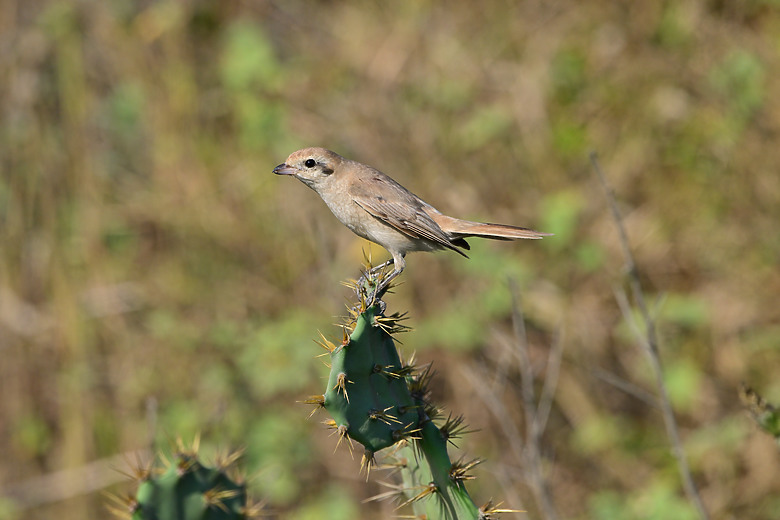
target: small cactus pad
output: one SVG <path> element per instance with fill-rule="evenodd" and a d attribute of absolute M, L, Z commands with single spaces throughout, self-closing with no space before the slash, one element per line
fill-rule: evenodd
<path fill-rule="evenodd" d="M 344 343 L 331 352 L 331 370 L 323 406 L 333 417 L 337 428 L 372 452 L 391 446 L 408 435 L 415 427 L 418 415 L 404 375 L 406 370 L 400 359 L 394 343 L 386 328 L 382 326 L 378 304 L 359 314 L 352 333 Z"/>
<path fill-rule="evenodd" d="M 133 520 L 216 520 L 245 518 L 246 490 L 244 486 L 235 482 L 220 470 L 203 466 L 195 457 L 188 454 L 178 454 L 175 461 L 160 477 L 147 479 L 140 485 L 136 496 L 137 508 L 132 516 Z"/>
<path fill-rule="evenodd" d="M 136 468 L 133 472 L 139 483 L 136 494 L 124 498 L 114 497 L 115 506 L 111 507 L 112 511 L 121 517 L 136 520 L 219 520 L 246 519 L 256 516 L 255 507 L 248 507 L 246 487 L 238 478 L 231 476 L 229 467 L 239 457 L 238 453 L 230 455 L 213 467 L 206 466 L 197 458 L 196 449 L 188 450 L 182 449 L 173 455 L 173 459 L 167 463 L 167 467 L 161 471 L 150 466 Z"/>

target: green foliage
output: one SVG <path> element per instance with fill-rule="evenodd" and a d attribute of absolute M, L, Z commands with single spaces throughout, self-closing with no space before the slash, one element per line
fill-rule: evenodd
<path fill-rule="evenodd" d="M 111 129 L 126 140 L 138 139 L 146 98 L 142 86 L 136 81 L 128 81 L 117 86 L 106 101 L 106 124 L 110 125 Z M 128 142 L 127 145 L 137 145 L 137 142 Z"/>
<path fill-rule="evenodd" d="M 500 283 L 481 283 L 475 294 L 471 295 L 468 301 L 457 299 L 445 305 L 414 330 L 412 334 L 416 341 L 422 345 L 419 350 L 425 350 L 425 344 L 452 351 L 466 351 L 479 349 L 483 345 L 485 330 L 489 325 L 504 316 L 511 305 L 510 299 L 504 284 L 507 277 L 495 273 L 494 277 L 483 278 Z M 467 320 L 462 316 L 470 316 Z"/>
<path fill-rule="evenodd" d="M 573 190 L 566 190 L 546 195 L 542 207 L 542 228 L 555 235 L 555 240 L 544 241 L 544 246 L 554 251 L 558 251 L 571 246 L 577 233 L 581 215 L 586 202 L 581 193 Z"/>
<path fill-rule="evenodd" d="M 14 434 L 12 441 L 15 449 L 37 456 L 45 452 L 52 441 L 52 433 L 42 419 L 36 416 L 28 415 L 19 418 L 16 424 L 14 424 L 12 430 Z"/>
<path fill-rule="evenodd" d="M 0 497 L 0 520 L 12 520 L 20 518 L 19 512 L 16 506 L 12 500 Z"/>
<path fill-rule="evenodd" d="M 678 326 L 682 329 L 687 330 L 705 326 L 710 322 L 710 308 L 708 302 L 703 299 L 682 294 L 675 293 L 665 294 L 661 304 L 661 314 L 660 318 L 662 323 L 667 323 Z"/>
<path fill-rule="evenodd" d="M 578 426 L 573 435 L 573 445 L 585 453 L 591 455 L 602 453 L 611 449 L 618 444 L 621 438 L 625 438 L 625 429 L 618 417 L 611 416 L 594 416 L 584 423 Z"/>
<path fill-rule="evenodd" d="M 553 91 L 563 105 L 571 104 L 575 101 L 585 87 L 586 59 L 583 53 L 578 49 L 567 49 L 561 51 L 555 55 L 551 67 L 551 76 Z"/>
<path fill-rule="evenodd" d="M 493 106 L 489 106 L 475 111 L 460 129 L 461 139 L 461 145 L 467 150 L 473 150 L 478 149 L 495 140 L 508 132 L 512 124 L 512 118 L 503 107 Z"/>
<path fill-rule="evenodd" d="M 672 487 L 667 484 L 659 483 L 630 496 L 622 495 L 613 491 L 602 491 L 597 493 L 589 500 L 590 518 L 601 518 L 613 520 L 630 520 L 638 518 L 650 520 L 663 520 L 667 519 L 682 520 L 693 520 L 698 518 L 692 507 L 675 493 Z"/>
<path fill-rule="evenodd" d="M 483 347 L 485 339 L 485 332 L 493 324 L 509 315 L 511 311 L 511 299 L 506 287 L 507 280 L 514 280 L 520 283 L 525 283 L 534 278 L 535 269 L 523 259 L 497 244 L 474 240 L 469 260 L 465 262 L 453 258 L 453 267 L 458 277 L 470 280 L 470 286 L 467 292 L 437 306 L 425 320 L 416 325 L 410 335 L 414 340 L 417 352 L 432 347 L 453 351 L 473 351 Z"/>
<path fill-rule="evenodd" d="M 246 466 L 260 469 L 257 475 L 253 476 L 252 483 L 262 490 L 264 499 L 280 504 L 293 503 L 304 491 L 300 478 L 300 472 L 310 464 L 315 452 L 308 443 L 310 432 L 300 427 L 300 422 L 295 422 L 294 417 L 300 418 L 299 411 L 287 406 L 280 410 L 269 407 L 259 414 L 251 410 L 246 411 L 251 415 L 257 415 L 249 426 L 246 434 Z M 240 421 L 237 416 L 232 422 Z M 311 499 L 318 500 L 315 494 Z"/>
<path fill-rule="evenodd" d="M 674 407 L 679 410 L 692 411 L 699 400 L 701 393 L 701 384 L 703 379 L 703 375 L 698 367 L 694 363 L 682 359 L 668 364 L 665 371 L 665 381 L 667 388 L 669 397 Z"/>
<path fill-rule="evenodd" d="M 281 69 L 275 57 L 273 49 L 262 27 L 246 21 L 237 21 L 226 30 L 225 35 L 224 47 L 222 51 L 221 77 L 226 87 L 234 91 L 248 91 L 259 88 L 268 89 L 278 88 L 283 82 L 280 76 Z"/>
<path fill-rule="evenodd" d="M 744 343 L 746 348 L 753 353 L 758 353 L 766 351 L 772 353 L 780 350 L 780 325 L 769 325 L 769 326 L 754 330 L 745 331 Z"/>
<path fill-rule="evenodd" d="M 655 37 L 660 45 L 673 49 L 679 49 L 684 47 L 690 40 L 694 31 L 693 18 L 683 5 L 675 2 L 666 2 L 657 24 Z"/>
<path fill-rule="evenodd" d="M 736 415 L 709 424 L 705 427 L 699 429 L 686 440 L 686 450 L 690 457 L 691 462 L 695 465 L 705 464 L 709 461 L 716 460 L 718 456 L 723 456 L 726 462 L 739 456 L 740 449 L 751 430 L 750 426 L 743 416 Z M 736 472 L 736 468 L 731 467 L 727 462 L 719 463 L 724 475 Z"/>
<path fill-rule="evenodd" d="M 754 54 L 743 49 L 731 51 L 720 64 L 711 71 L 710 80 L 713 86 L 724 99 L 735 116 L 742 118 L 748 118 L 763 104 L 764 96 L 764 88 L 765 68 L 761 60 Z"/>
<path fill-rule="evenodd" d="M 277 92 L 283 83 L 284 75 L 277 61 L 269 40 L 261 26 L 245 21 L 238 21 L 227 30 L 222 49 L 220 75 L 232 108 L 232 115 L 237 124 L 242 145 L 248 149 L 253 149 L 270 137 L 279 134 L 282 129 L 285 115 L 278 103 L 267 97 Z"/>
<path fill-rule="evenodd" d="M 606 253 L 603 246 L 593 241 L 584 241 L 578 245 L 575 251 L 575 258 L 580 268 L 587 272 L 594 272 L 603 267 L 606 256 Z"/>
<path fill-rule="evenodd" d="M 554 121 L 552 127 L 552 141 L 556 152 L 564 158 L 575 161 L 585 155 L 587 144 L 587 128 L 583 125 L 564 116 L 561 116 Z"/>
<path fill-rule="evenodd" d="M 290 520 L 322 520 L 324 512 L 327 512 L 328 517 L 342 519 L 361 518 L 360 506 L 348 492 L 343 487 L 331 482 L 326 485 L 322 493 L 309 503 L 304 504 L 303 506 L 289 516 Z"/>

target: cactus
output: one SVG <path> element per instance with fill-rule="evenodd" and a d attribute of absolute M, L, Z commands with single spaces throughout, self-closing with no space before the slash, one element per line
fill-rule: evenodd
<path fill-rule="evenodd" d="M 341 436 L 346 435 L 362 444 L 370 454 L 392 445 L 411 434 L 418 416 L 413 400 L 406 383 L 406 377 L 412 368 L 402 363 L 388 331 L 398 327 L 398 317 L 386 318 L 379 314 L 379 305 L 374 305 L 361 311 L 355 322 L 353 332 L 337 347 L 330 346 L 331 370 L 327 388 L 323 396 L 323 407 L 330 413 Z"/>
<path fill-rule="evenodd" d="M 780 446 L 780 409 L 767 402 L 763 397 L 750 387 L 743 383 L 740 388 L 740 397 L 743 403 L 748 409 L 755 420 L 761 428 L 774 437 Z"/>
<path fill-rule="evenodd" d="M 494 507 L 490 502 L 479 509 L 468 494 L 464 482 L 475 477 L 468 473 L 480 460 L 451 462 L 446 444 L 466 431 L 462 418 L 450 416 L 439 428 L 434 421 L 440 414 L 439 409 L 430 403 L 427 386 L 432 376 L 431 366 L 417 367 L 411 362 L 403 363 L 391 335 L 407 329 L 402 322 L 405 316 L 400 314 L 385 315 L 385 303 L 381 299 L 388 287 L 381 289 L 385 272 L 368 269 L 359 281 L 348 283 L 358 294 L 358 301 L 343 324 L 344 334 L 339 345 L 322 336 L 318 343 L 326 349 L 330 359 L 330 373 L 325 393 L 303 401 L 328 411 L 332 418 L 325 423 L 339 434 L 339 443 L 346 439 L 351 449 L 353 439 L 365 448 L 361 466 L 367 476 L 378 451 L 391 447 L 384 464 L 401 470 L 403 484 L 394 491 L 373 498 L 395 498 L 402 506 L 411 505 L 416 515 L 426 519 L 471 520 L 491 519 L 496 513 L 513 511 Z"/>
<path fill-rule="evenodd" d="M 403 490 L 406 500 L 403 504 L 411 504 L 415 514 L 431 518 L 473 519 L 484 518 L 466 491 L 464 481 L 475 477 L 468 474 L 469 470 L 479 463 L 479 459 L 466 462 L 462 461 L 451 463 L 447 450 L 447 442 L 442 432 L 432 421 L 427 420 L 421 428 L 420 435 L 414 445 L 407 445 L 399 450 L 401 474 L 403 481 Z"/>
<path fill-rule="evenodd" d="M 398 446 L 396 452 L 388 457 L 390 468 L 400 468 L 403 484 L 400 490 L 406 499 L 401 505 L 410 504 L 418 518 L 473 519 L 490 520 L 500 513 L 519 512 L 511 509 L 503 509 L 489 502 L 478 509 L 465 489 L 465 481 L 474 479 L 469 470 L 481 463 L 481 459 L 460 459 L 452 464 L 446 445 L 468 432 L 461 416 L 450 416 L 438 427 L 434 421 L 441 411 L 429 403 L 426 386 L 431 376 L 430 365 L 415 378 L 410 381 L 413 395 L 420 411 L 420 430 L 412 442 L 402 441 Z"/>
<path fill-rule="evenodd" d="M 122 498 L 113 496 L 115 504 L 111 509 L 118 516 L 135 520 L 214 520 L 247 519 L 257 515 L 260 508 L 247 506 L 247 494 L 245 485 L 240 478 L 232 474 L 232 466 L 240 454 L 234 453 L 215 463 L 214 467 L 205 466 L 198 458 L 196 441 L 194 448 L 187 449 L 179 442 L 179 449 L 173 456 L 173 460 L 167 462 L 167 468 L 161 470 L 148 466 L 139 465 L 133 470 L 134 477 L 140 482 L 136 494 Z"/>

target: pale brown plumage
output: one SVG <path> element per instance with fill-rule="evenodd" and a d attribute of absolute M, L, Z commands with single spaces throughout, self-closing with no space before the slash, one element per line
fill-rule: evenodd
<path fill-rule="evenodd" d="M 539 239 L 550 234 L 514 226 L 467 221 L 445 215 L 375 168 L 344 158 L 334 152 L 321 148 L 306 148 L 293 153 L 272 171 L 277 174 L 294 176 L 318 193 L 336 217 L 357 235 L 385 247 L 393 257 L 386 265 L 393 262 L 395 270 L 385 281 L 384 285 L 402 272 L 405 266 L 404 256 L 410 251 L 430 251 L 447 248 L 466 256 L 462 249 L 469 250 L 465 237 L 480 237 L 500 240 Z"/>

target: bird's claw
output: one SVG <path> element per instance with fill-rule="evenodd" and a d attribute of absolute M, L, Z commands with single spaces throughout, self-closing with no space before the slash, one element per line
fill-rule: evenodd
<path fill-rule="evenodd" d="M 389 288 L 390 282 L 395 276 L 394 272 L 387 274 L 382 271 L 391 263 L 390 261 L 362 272 L 355 285 L 355 292 L 359 299 L 364 300 L 367 309 L 376 304 L 380 306 L 380 312 L 385 312 L 386 304 L 381 298 Z"/>

